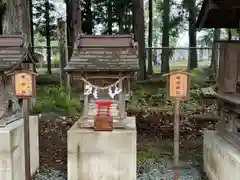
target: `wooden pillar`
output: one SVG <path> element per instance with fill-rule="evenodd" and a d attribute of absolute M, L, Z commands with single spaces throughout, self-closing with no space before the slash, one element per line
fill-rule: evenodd
<path fill-rule="evenodd" d="M 89 97 L 88 95 L 84 95 L 84 116 L 88 117 L 86 116 L 88 116 L 88 112 L 89 108 L 88 110 L 89 101 L 88 103 Z M 85 90 L 85 86 L 88 84 L 84 83 L 84 88 Z M 87 80 L 86 74 L 85 77 Z"/>
<path fill-rule="evenodd" d="M 122 89 L 122 92 L 120 92 L 119 97 L 119 108 L 120 116 L 121 120 L 124 119 L 125 115 L 125 102 L 124 91 L 123 87 L 123 83 L 122 79 L 119 83 L 119 89 Z M 122 77 L 121 75 L 120 78 Z"/>
<path fill-rule="evenodd" d="M 71 98 L 71 76 L 68 72 L 67 74 L 67 90 L 68 94 L 67 99 L 70 100 Z"/>
<path fill-rule="evenodd" d="M 227 126 L 229 132 L 233 133 L 234 132 L 236 131 L 235 124 L 235 120 L 236 122 L 237 116 L 234 114 L 229 114 L 230 118 L 229 116 L 228 128 Z"/>
<path fill-rule="evenodd" d="M 220 114 L 218 114 L 220 118 L 220 120 L 217 125 L 216 128 L 219 132 L 223 132 L 225 127 L 224 128 L 225 124 L 225 119 L 223 107 L 223 101 L 219 99 L 218 104 L 218 113 Z"/>
<path fill-rule="evenodd" d="M 37 88 L 36 85 L 37 87 L 36 82 L 36 76 L 33 76 L 33 96 L 30 100 L 30 106 L 29 104 L 30 108 L 34 106 L 36 103 L 36 99 L 37 93 L 36 90 Z M 33 70 L 34 67 L 33 66 L 35 65 L 31 64 L 31 69 Z"/>

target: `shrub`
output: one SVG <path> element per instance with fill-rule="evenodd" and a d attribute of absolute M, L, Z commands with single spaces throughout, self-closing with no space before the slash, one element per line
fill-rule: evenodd
<path fill-rule="evenodd" d="M 32 112 L 33 114 L 46 113 L 55 113 L 62 116 L 73 116 L 81 112 L 81 106 L 79 100 L 75 99 L 68 100 L 67 97 L 67 93 L 66 89 L 62 87 L 57 86 L 55 87 L 45 87 L 41 88 L 38 92 L 40 92 L 35 106 L 33 107 Z"/>
<path fill-rule="evenodd" d="M 38 76 L 37 75 L 36 81 L 37 85 L 59 85 L 60 83 L 59 75 L 52 75 L 46 74 L 42 74 Z"/>

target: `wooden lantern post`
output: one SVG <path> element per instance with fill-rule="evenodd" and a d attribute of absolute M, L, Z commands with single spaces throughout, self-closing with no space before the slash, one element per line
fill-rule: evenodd
<path fill-rule="evenodd" d="M 14 76 L 15 88 L 16 97 L 19 98 L 23 99 L 23 108 L 24 128 L 24 147 L 25 167 L 25 180 L 31 180 L 31 173 L 30 154 L 29 127 L 29 116 L 28 112 L 29 108 L 29 99 L 32 97 L 33 93 L 34 82 L 33 82 L 35 78 L 32 76 L 36 76 L 37 75 L 33 72 L 28 70 L 22 70 L 14 72 Z"/>
<path fill-rule="evenodd" d="M 177 167 L 178 170 L 179 165 L 179 152 L 180 132 L 180 102 L 189 99 L 190 79 L 190 75 L 189 73 L 177 71 L 178 72 L 172 72 L 163 76 L 169 76 L 167 83 L 168 85 L 168 96 L 170 100 L 175 101 L 175 105 L 174 122 L 174 164 L 176 169 Z M 178 180 L 179 174 L 179 172 L 177 169 L 174 174 L 174 180 Z"/>

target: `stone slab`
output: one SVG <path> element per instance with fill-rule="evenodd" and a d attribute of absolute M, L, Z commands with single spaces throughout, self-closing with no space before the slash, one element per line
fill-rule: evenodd
<path fill-rule="evenodd" d="M 204 143 L 203 152 L 204 166 L 204 170 L 209 179 L 210 180 L 240 180 L 240 151 L 237 149 L 225 139 L 219 135 L 216 131 L 205 131 L 204 134 Z"/>
<path fill-rule="evenodd" d="M 128 129 L 115 129 L 111 132 L 105 132 L 93 131 L 92 129 L 88 129 L 80 128 L 78 124 L 80 122 L 75 123 L 68 132 L 68 180 L 132 180 L 136 180 L 136 134 L 137 136 L 136 128 L 136 124 L 135 117 L 128 117 L 124 120 L 128 122 Z"/>
<path fill-rule="evenodd" d="M 24 140 L 23 123 L 23 119 L 21 119 L 11 123 L 4 127 L 0 127 L 0 180 L 25 180 L 24 167 Z M 30 116 L 29 120 L 30 130 L 30 136 L 31 168 L 31 173 L 34 174 L 39 166 L 39 154 L 38 121 L 38 116 Z"/>

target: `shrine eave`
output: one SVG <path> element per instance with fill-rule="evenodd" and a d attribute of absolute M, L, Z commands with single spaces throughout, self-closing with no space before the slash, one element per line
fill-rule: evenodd
<path fill-rule="evenodd" d="M 64 69 L 64 71 L 69 73 L 78 72 L 135 72 L 139 71 L 139 68 L 138 67 L 134 68 L 119 68 L 121 67 L 117 68 L 91 68 L 85 67 L 87 68 L 82 68 L 72 67 L 67 65 Z"/>
<path fill-rule="evenodd" d="M 199 29 L 206 28 L 239 28 L 240 26 L 240 1 L 234 0 L 204 0 L 196 23 L 196 27 Z"/>
<path fill-rule="evenodd" d="M 32 63 L 34 64 L 38 62 L 38 60 L 35 55 L 30 45 L 27 40 L 25 35 L 0 35 L 0 71 L 10 72 L 16 69 L 19 69 L 19 66 L 23 63 Z"/>

